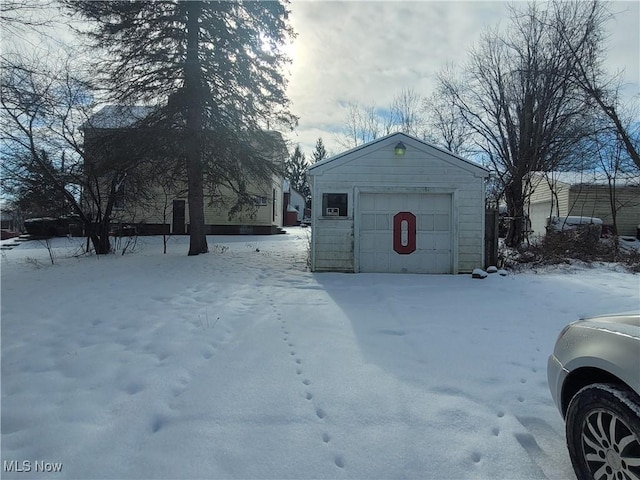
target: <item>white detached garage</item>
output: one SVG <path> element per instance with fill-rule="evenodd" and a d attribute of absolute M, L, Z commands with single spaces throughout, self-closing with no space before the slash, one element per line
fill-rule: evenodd
<path fill-rule="evenodd" d="M 312 186 L 312 231 L 311 262 L 313 271 L 421 273 L 463 273 L 483 266 L 484 242 L 485 181 L 489 172 L 479 165 L 405 134 L 396 133 L 374 141 L 313 165 L 308 170 Z"/>

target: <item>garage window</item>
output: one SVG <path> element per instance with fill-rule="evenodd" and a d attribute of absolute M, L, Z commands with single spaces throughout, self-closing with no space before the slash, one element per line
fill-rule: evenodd
<path fill-rule="evenodd" d="M 347 217 L 348 194 L 344 193 L 323 193 L 322 216 Z"/>

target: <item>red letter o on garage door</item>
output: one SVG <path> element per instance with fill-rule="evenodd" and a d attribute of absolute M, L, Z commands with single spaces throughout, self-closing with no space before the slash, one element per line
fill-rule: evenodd
<path fill-rule="evenodd" d="M 410 212 L 398 212 L 393 219 L 393 248 L 396 253 L 401 254 L 412 254 L 416 249 L 416 216 Z"/>

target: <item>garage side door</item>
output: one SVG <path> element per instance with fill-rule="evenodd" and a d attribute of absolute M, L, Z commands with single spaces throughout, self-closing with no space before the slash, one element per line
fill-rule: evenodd
<path fill-rule="evenodd" d="M 426 273 L 452 273 L 452 197 L 448 194 L 361 193 L 359 201 L 359 263 L 361 272 Z M 394 250 L 394 216 L 401 212 L 411 212 L 415 217 L 415 251 L 408 254 L 400 254 Z M 406 223 L 401 225 L 405 232 L 397 235 L 406 242 Z"/>

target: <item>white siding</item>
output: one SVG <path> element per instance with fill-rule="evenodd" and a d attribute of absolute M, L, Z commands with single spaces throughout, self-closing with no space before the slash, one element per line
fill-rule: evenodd
<path fill-rule="evenodd" d="M 552 214 L 554 216 L 568 216 L 568 210 L 570 185 L 558 181 L 554 179 L 549 179 L 536 172 L 532 178 L 532 192 L 529 199 L 529 204 L 528 213 L 531 224 L 531 228 L 534 236 L 544 235 L 546 231 L 547 218 Z"/>
<path fill-rule="evenodd" d="M 530 197 L 529 213 L 535 236 L 545 231 L 539 229 L 545 225 L 546 219 L 553 210 L 553 215 L 562 216 L 591 216 L 601 218 L 604 224 L 613 225 L 608 187 L 604 185 L 591 185 L 587 184 L 573 185 L 557 181 L 552 183 L 555 195 L 553 195 L 548 181 L 536 172 L 532 181 L 533 191 Z M 640 188 L 632 186 L 618 187 L 616 191 L 616 202 L 618 231 L 620 235 L 635 235 L 637 226 L 640 222 Z"/>
<path fill-rule="evenodd" d="M 568 211 L 569 195 L 570 185 L 556 180 L 551 180 L 551 186 L 548 180 L 536 173 L 536 178 L 532 182 L 533 191 L 530 196 L 530 204 L 546 202 L 552 207 L 554 216 L 566 216 Z M 548 218 L 550 210 L 544 215 Z"/>
<path fill-rule="evenodd" d="M 448 195 L 455 199 L 451 218 L 452 252 L 452 272 L 468 272 L 483 265 L 484 246 L 484 173 L 481 169 L 420 142 L 401 137 L 407 148 L 405 156 L 395 156 L 393 148 L 399 139 L 391 136 L 387 141 L 380 141 L 311 170 L 313 189 L 313 229 L 312 266 L 315 271 L 358 271 L 354 238 L 355 224 L 354 212 L 360 192 L 428 195 L 433 194 Z M 323 193 L 348 193 L 348 217 L 330 219 L 321 215 Z"/>
<path fill-rule="evenodd" d="M 323 219 L 313 228 L 314 256 L 315 271 L 335 271 L 354 272 L 353 241 L 353 221 L 338 219 L 340 220 Z"/>
<path fill-rule="evenodd" d="M 605 186 L 589 185 L 572 186 L 569 198 L 570 202 L 570 215 L 596 217 L 601 219 L 605 225 L 613 225 L 613 220 L 609 189 Z M 637 227 L 640 223 L 640 187 L 617 187 L 615 194 L 616 220 L 619 235 L 635 236 Z"/>
<path fill-rule="evenodd" d="M 282 203 L 283 199 L 282 180 L 274 175 L 270 180 L 248 186 L 248 190 L 252 195 L 267 197 L 267 205 L 247 206 L 240 212 L 230 219 L 229 212 L 236 200 L 236 194 L 230 189 L 226 187 L 218 187 L 216 196 L 205 189 L 204 207 L 205 225 L 212 225 L 282 226 Z M 164 192 L 160 187 L 156 187 L 148 200 L 125 201 L 125 208 L 121 210 L 114 210 L 113 221 L 127 223 L 172 223 L 173 215 L 173 199 L 184 199 L 186 204 L 185 213 L 185 223 L 189 224 L 189 211 L 186 193 L 176 194 Z"/>

